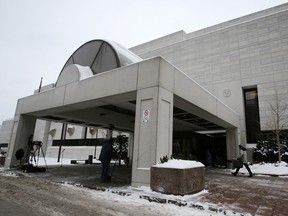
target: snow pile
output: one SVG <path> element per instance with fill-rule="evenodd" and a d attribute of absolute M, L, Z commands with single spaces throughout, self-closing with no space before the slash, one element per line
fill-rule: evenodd
<path fill-rule="evenodd" d="M 204 166 L 201 162 L 188 160 L 184 160 L 172 159 L 164 163 L 155 165 L 153 167 L 169 168 L 182 169 L 195 168 L 200 167 L 204 167 Z"/>

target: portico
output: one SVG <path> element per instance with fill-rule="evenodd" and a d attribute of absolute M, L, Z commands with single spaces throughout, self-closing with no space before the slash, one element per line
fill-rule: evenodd
<path fill-rule="evenodd" d="M 13 132 L 5 165 L 12 166 L 16 163 L 15 153 L 17 149 L 24 147 L 29 136 L 34 130 L 36 119 L 58 120 L 64 122 L 74 121 L 84 125 L 99 125 L 112 124 L 119 128 L 134 131 L 134 140 L 132 172 L 132 186 L 149 185 L 150 181 L 150 167 L 159 161 L 161 157 L 172 154 L 172 143 L 173 127 L 184 127 L 193 131 L 206 130 L 198 125 L 185 122 L 174 118 L 173 111 L 175 107 L 200 118 L 218 127 L 226 130 L 227 142 L 227 158 L 235 157 L 240 135 L 238 131 L 239 125 L 239 116 L 232 110 L 182 72 L 160 57 L 156 57 L 95 75 L 91 74 L 81 78 L 81 67 L 73 65 L 68 66 L 61 76 L 65 76 L 73 70 L 78 75 L 68 82 L 64 81 L 59 85 L 49 90 L 23 98 L 19 99 L 14 120 Z M 98 115 L 105 111 L 106 115 Z"/>

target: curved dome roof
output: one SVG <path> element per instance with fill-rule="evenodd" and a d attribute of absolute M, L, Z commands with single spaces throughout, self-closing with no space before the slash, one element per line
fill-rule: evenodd
<path fill-rule="evenodd" d="M 117 43 L 109 41 L 99 40 L 93 40 L 84 44 L 77 49 L 70 57 L 67 61 L 62 69 L 58 78 L 62 75 L 61 74 L 66 67 L 72 64 L 75 64 L 83 66 L 88 66 L 91 70 L 94 75 L 100 73 L 117 68 L 141 61 L 142 59 L 127 49 Z"/>

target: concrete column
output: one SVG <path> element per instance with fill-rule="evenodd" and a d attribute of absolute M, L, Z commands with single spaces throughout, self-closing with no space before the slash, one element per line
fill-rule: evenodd
<path fill-rule="evenodd" d="M 13 128 L 9 144 L 8 145 L 8 151 L 7 156 L 5 162 L 5 167 L 10 167 L 14 166 L 20 162 L 16 160 L 16 159 L 15 155 L 16 151 L 22 148 L 25 152 L 26 154 L 28 140 L 30 135 L 34 133 L 35 126 L 36 122 L 36 118 L 32 116 L 22 115 L 16 115 L 14 118 Z"/>
<path fill-rule="evenodd" d="M 63 123 L 62 126 L 61 136 L 61 140 L 65 140 L 66 139 L 67 129 L 68 124 L 67 123 Z M 60 162 L 60 159 L 62 151 L 62 144 L 60 144 L 58 151 L 58 157 L 57 162 Z"/>
<path fill-rule="evenodd" d="M 136 115 L 135 122 L 134 152 L 133 155 L 132 178 L 132 186 L 150 185 L 150 167 L 158 162 L 161 157 L 166 156 L 170 156 L 172 153 L 172 141 L 173 119 L 173 93 L 159 86 L 147 88 L 138 90 L 137 95 Z"/>
<path fill-rule="evenodd" d="M 88 127 L 84 126 L 83 125 L 82 130 L 81 139 L 87 139 L 87 135 Z"/>
<path fill-rule="evenodd" d="M 229 161 L 238 156 L 238 145 L 240 144 L 241 136 L 240 130 L 237 128 L 233 129 L 227 129 L 226 132 L 226 140 L 227 156 L 227 160 Z M 232 167 L 232 163 L 228 163 L 228 168 L 230 168 Z"/>
<path fill-rule="evenodd" d="M 42 146 L 45 156 L 46 154 L 47 148 L 48 148 L 49 132 L 51 127 L 51 123 L 50 121 L 46 121 L 45 124 L 43 135 L 43 148 Z"/>

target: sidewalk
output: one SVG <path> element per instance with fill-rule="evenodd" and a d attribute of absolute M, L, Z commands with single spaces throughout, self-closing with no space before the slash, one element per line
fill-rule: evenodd
<path fill-rule="evenodd" d="M 239 175 L 236 177 L 228 173 L 222 173 L 217 171 L 209 170 L 206 173 L 206 186 L 210 193 L 201 201 L 207 201 L 235 209 L 242 209 L 243 212 L 248 212 L 254 215 L 272 216 L 277 215 L 287 215 L 288 209 L 288 177 L 255 176 L 250 178 L 245 175 Z"/>
<path fill-rule="evenodd" d="M 127 196 L 131 193 L 138 193 L 140 198 L 155 202 L 164 203 L 171 203 L 180 206 L 188 206 L 194 208 L 200 208 L 208 203 L 214 204 L 212 210 L 219 212 L 229 209 L 236 212 L 250 213 L 252 215 L 261 215 L 265 216 L 278 215 L 287 215 L 288 209 L 288 177 L 255 176 L 249 179 L 245 173 L 239 173 L 237 177 L 230 174 L 228 170 L 208 168 L 205 175 L 205 192 L 200 195 L 190 196 L 178 196 L 164 195 L 159 193 L 148 191 L 142 188 L 134 189 L 130 187 L 131 177 L 131 167 L 125 165 L 120 167 L 116 165 L 115 167 L 111 166 L 113 170 L 112 183 L 100 183 L 101 164 L 93 164 L 91 165 L 76 165 L 54 166 L 48 167 L 47 172 L 31 173 L 25 173 L 24 175 L 33 176 L 50 180 L 56 182 L 62 183 L 64 182 L 75 185 L 80 185 L 92 189 L 107 191 Z M 21 174 L 21 171 L 13 171 Z"/>

